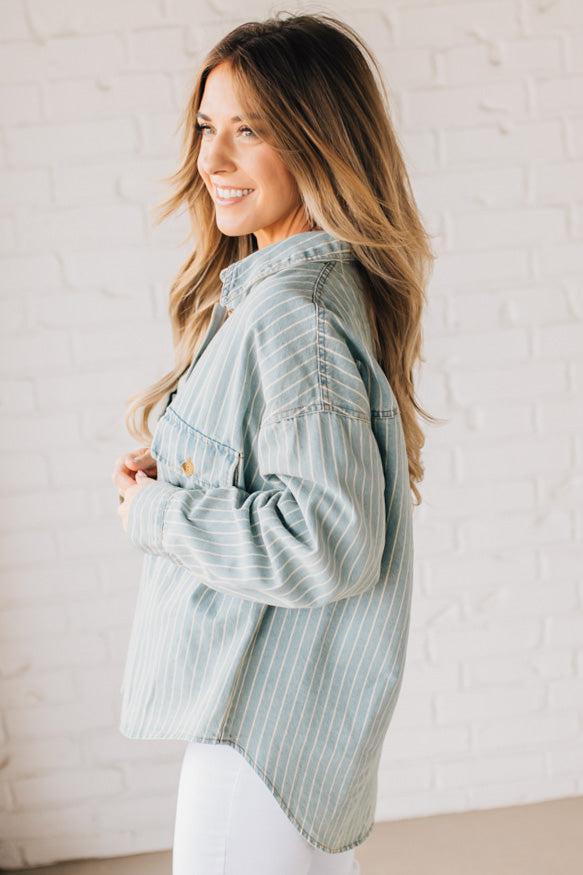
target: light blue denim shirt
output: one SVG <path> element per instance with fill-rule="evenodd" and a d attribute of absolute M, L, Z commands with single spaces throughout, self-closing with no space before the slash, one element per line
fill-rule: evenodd
<path fill-rule="evenodd" d="M 400 414 L 391 386 L 373 355 L 361 276 L 351 246 L 324 231 L 301 232 L 257 251 L 221 270 L 222 289 L 204 340 L 155 426 L 151 448 L 159 474 L 134 496 L 128 512 L 128 536 L 145 555 L 123 680 L 120 731 L 129 738 L 193 740 L 232 745 L 248 760 L 301 834 L 315 847 L 336 854 L 362 843 L 373 829 L 380 753 L 401 685 L 408 637 L 413 563 L 412 508 L 407 459 Z"/>

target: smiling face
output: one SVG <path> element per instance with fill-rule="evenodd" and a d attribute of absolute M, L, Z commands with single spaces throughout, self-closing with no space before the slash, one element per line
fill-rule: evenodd
<path fill-rule="evenodd" d="M 235 96 L 229 65 L 225 61 L 213 69 L 207 78 L 197 120 L 200 131 L 200 146 L 197 168 L 215 204 L 216 224 L 223 234 L 231 237 L 254 233 L 259 249 L 301 231 L 309 230 L 309 224 L 294 180 L 276 151 L 261 139 L 253 127 L 253 119 L 246 117 Z M 232 189 L 253 191 L 240 197 L 222 199 L 217 190 L 217 186 L 226 190 L 223 195 L 233 195 Z"/>

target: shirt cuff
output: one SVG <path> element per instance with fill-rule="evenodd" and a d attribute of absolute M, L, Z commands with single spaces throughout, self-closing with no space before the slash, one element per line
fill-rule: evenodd
<path fill-rule="evenodd" d="M 140 488 L 131 500 L 127 518 L 127 534 L 134 545 L 143 551 L 158 555 L 164 555 L 163 536 L 166 509 L 171 499 L 181 488 L 165 482 L 159 482 L 154 480 Z"/>

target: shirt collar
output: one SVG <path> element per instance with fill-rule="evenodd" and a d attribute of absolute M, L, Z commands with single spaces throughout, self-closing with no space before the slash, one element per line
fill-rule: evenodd
<path fill-rule="evenodd" d="M 235 308 L 254 284 L 266 277 L 281 270 L 310 261 L 349 260 L 357 260 L 350 244 L 323 230 L 301 232 L 268 245 L 225 267 L 219 273 L 222 284 L 220 299 L 221 305 L 229 309 Z"/>

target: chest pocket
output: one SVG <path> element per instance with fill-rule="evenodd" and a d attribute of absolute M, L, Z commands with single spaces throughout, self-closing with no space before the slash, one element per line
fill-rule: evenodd
<path fill-rule="evenodd" d="M 227 444 L 219 441 L 188 424 L 169 405 L 157 423 L 154 432 L 150 451 L 158 466 L 158 479 L 186 488 L 198 485 L 209 487 L 236 485 L 242 454 Z"/>

